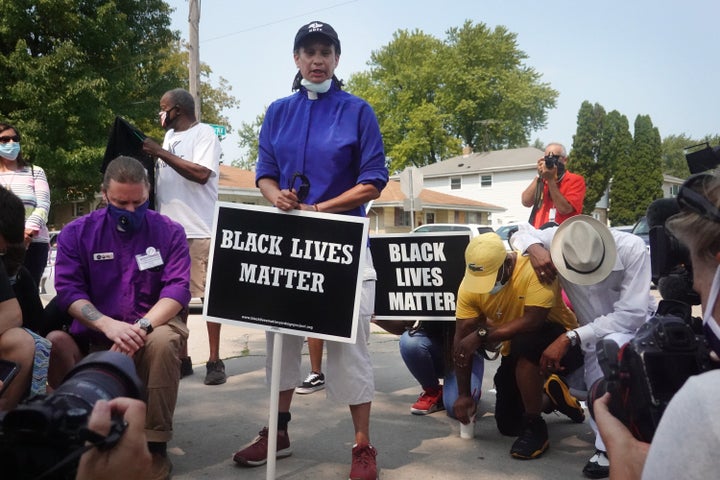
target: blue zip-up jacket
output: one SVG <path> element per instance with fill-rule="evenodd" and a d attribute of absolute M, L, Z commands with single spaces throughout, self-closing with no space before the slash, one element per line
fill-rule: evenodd
<path fill-rule="evenodd" d="M 268 109 L 260 132 L 258 161 L 256 167 L 256 183 L 263 178 L 271 178 L 277 181 L 281 189 L 286 189 L 296 171 L 308 177 L 310 185 L 309 193 L 304 203 L 313 204 L 336 197 L 358 184 L 373 184 L 380 192 L 385 187 L 388 177 L 382 140 L 377 119 L 371 107 L 366 101 L 341 90 L 334 81 L 329 92 L 317 94 L 316 100 L 308 99 L 308 92 L 303 86 L 293 95 L 274 101 Z M 343 213 L 348 215 L 365 216 L 364 210 L 362 206 Z"/>

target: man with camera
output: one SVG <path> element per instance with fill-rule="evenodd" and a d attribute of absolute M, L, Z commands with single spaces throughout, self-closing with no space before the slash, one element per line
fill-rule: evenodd
<path fill-rule="evenodd" d="M 720 373 L 718 359 L 720 355 L 720 254 L 720 172 L 695 174 L 684 182 L 677 196 L 680 213 L 671 217 L 664 225 L 676 239 L 689 250 L 689 263 L 692 267 L 692 288 L 699 294 L 703 312 L 703 344 L 710 349 L 707 367 L 713 370 L 689 377 L 672 397 L 662 415 L 650 444 L 637 439 L 627 426 L 612 414 L 610 408 L 611 394 L 606 394 L 594 402 L 594 412 L 600 431 L 612 460 L 610 478 L 623 480 L 668 478 L 697 479 L 716 478 L 720 465 L 716 453 L 720 447 L 720 419 L 716 413 L 720 389 Z"/>
<path fill-rule="evenodd" d="M 47 383 L 53 388 L 57 388 L 66 374 L 81 358 L 94 351 L 109 350 L 124 353 L 133 359 L 139 376 L 147 390 L 147 419 L 145 428 L 153 466 L 152 478 L 169 479 L 172 466 L 166 454 L 166 445 L 172 434 L 172 420 L 177 398 L 180 376 L 180 354 L 189 333 L 180 315 L 189 302 L 190 257 L 184 231 L 181 225 L 148 208 L 149 184 L 147 173 L 141 163 L 133 158 L 120 156 L 108 164 L 101 191 L 108 206 L 75 220 L 63 228 L 59 238 L 56 265 L 56 301 L 60 310 L 68 312 L 73 318 L 69 333 L 57 330 L 50 332 L 47 337 L 53 342 Z"/>
<path fill-rule="evenodd" d="M 528 222 L 537 229 L 549 222 L 559 225 L 566 219 L 582 213 L 586 187 L 584 178 L 580 175 L 572 173 L 566 170 L 567 155 L 565 147 L 558 143 L 551 143 L 546 147 L 544 156 L 537 160 L 537 167 L 538 175 L 522 193 L 521 198 L 523 206 L 533 208 Z"/>
<path fill-rule="evenodd" d="M 604 224 L 587 215 L 579 215 L 566 220 L 561 226 L 537 231 L 529 226 L 521 227 L 511 240 L 514 248 L 527 254 L 541 282 L 550 283 L 559 275 L 560 284 L 571 302 L 580 327 L 559 336 L 544 351 L 540 361 L 542 372 L 557 374 L 567 373 L 553 367 L 569 352 L 581 350 L 584 357 L 584 378 L 587 389 L 604 376 L 597 359 L 596 344 L 601 339 L 611 339 L 620 345 L 627 343 L 636 331 L 655 311 L 655 300 L 650 294 L 651 273 L 650 262 L 643 240 L 635 235 L 608 229 Z M 589 421 L 596 434 L 596 452 L 583 469 L 583 473 L 590 478 L 603 478 L 608 476 L 609 470 L 606 450 L 593 419 Z"/>
<path fill-rule="evenodd" d="M 486 233 L 472 239 L 465 251 L 466 271 L 457 295 L 456 324 L 453 352 L 458 389 L 458 397 L 453 406 L 455 416 L 462 424 L 468 424 L 475 413 L 476 403 L 470 392 L 472 370 L 478 348 L 489 349 L 503 341 L 501 363 L 494 378 L 497 393 L 495 408 L 496 425 L 501 434 L 518 437 L 509 451 L 512 457 L 520 459 L 533 459 L 539 457 L 549 446 L 547 426 L 542 416 L 544 378 L 541 374 L 541 354 L 557 337 L 578 326 L 575 317 L 562 300 L 557 280 L 546 285 L 540 282 L 528 259 L 515 252 L 506 252 L 503 242 L 496 233 Z M 579 367 L 582 359 L 578 356 L 558 359 L 558 365 L 571 370 Z"/>

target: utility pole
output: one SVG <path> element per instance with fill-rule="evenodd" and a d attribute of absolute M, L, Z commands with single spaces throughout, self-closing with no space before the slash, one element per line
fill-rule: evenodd
<path fill-rule="evenodd" d="M 195 107 L 195 115 L 197 120 L 201 121 L 200 72 L 199 49 L 199 42 L 200 0 L 189 0 L 189 90 L 194 99 Z"/>

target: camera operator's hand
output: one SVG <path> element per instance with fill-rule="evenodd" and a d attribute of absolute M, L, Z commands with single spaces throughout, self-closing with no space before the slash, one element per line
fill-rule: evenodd
<path fill-rule="evenodd" d="M 547 181 L 557 181 L 557 167 L 549 168 L 547 167 L 544 156 L 537 161 L 538 169 L 538 176 L 543 179 Z"/>
<path fill-rule="evenodd" d="M 606 393 L 594 402 L 593 407 L 594 418 L 596 422 L 610 459 L 610 479 L 621 479 L 626 480 L 640 479 L 650 445 L 637 440 L 623 423 L 611 414 L 609 408 L 610 394 Z"/>
<path fill-rule="evenodd" d="M 532 244 L 525 250 L 540 282 L 549 285 L 555 280 L 556 274 L 556 270 L 549 251 L 541 244 Z"/>
<path fill-rule="evenodd" d="M 121 415 L 128 425 L 116 446 L 108 450 L 101 451 L 94 448 L 82 455 L 75 480 L 93 480 L 101 478 L 107 480 L 144 479 L 151 474 L 152 458 L 147 446 L 147 440 L 144 429 L 145 425 L 146 409 L 145 403 L 139 400 L 122 397 L 113 399 L 109 402 L 101 400 L 96 402 L 88 422 L 88 428 L 104 436 L 110 432 L 112 414 Z"/>

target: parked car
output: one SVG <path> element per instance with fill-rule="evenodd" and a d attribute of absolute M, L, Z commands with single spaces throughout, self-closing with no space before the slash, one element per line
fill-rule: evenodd
<path fill-rule="evenodd" d="M 41 294 L 55 295 L 54 280 L 54 268 L 57 251 L 57 239 L 60 232 L 58 231 L 49 231 L 50 237 L 48 258 L 47 263 L 41 278 L 39 288 Z"/>
<path fill-rule="evenodd" d="M 648 252 L 650 252 L 649 232 L 649 228 L 646 216 L 642 216 L 636 223 L 632 229 L 631 233 L 640 237 L 644 240 Z"/>
<path fill-rule="evenodd" d="M 461 224 L 439 223 L 435 223 L 431 224 L 427 224 L 419 226 L 412 230 L 411 233 L 445 232 L 465 232 L 469 231 L 472 237 L 485 233 L 492 232 L 494 231 L 492 227 L 493 226 L 477 224 Z"/>

